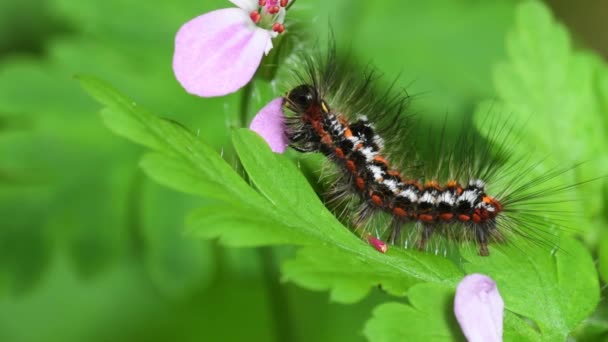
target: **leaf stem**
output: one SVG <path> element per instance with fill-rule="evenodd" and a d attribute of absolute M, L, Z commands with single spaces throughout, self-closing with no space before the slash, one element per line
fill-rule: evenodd
<path fill-rule="evenodd" d="M 296 1 L 297 0 L 294 0 L 290 1 L 285 9 L 286 11 L 290 9 L 290 8 Z"/>
<path fill-rule="evenodd" d="M 248 118 L 248 114 L 250 110 L 251 99 L 253 95 L 253 81 L 251 81 L 241 90 L 241 98 L 239 115 L 237 123 L 237 128 L 246 127 Z"/>

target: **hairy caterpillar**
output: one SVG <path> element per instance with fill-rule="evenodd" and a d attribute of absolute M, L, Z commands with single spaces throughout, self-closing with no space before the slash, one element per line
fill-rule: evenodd
<path fill-rule="evenodd" d="M 472 134 L 472 128 L 464 127 L 457 143 L 447 146 L 442 135 L 437 139 L 438 153 L 420 156 L 411 138 L 412 120 L 404 114 L 409 98 L 408 94 L 394 92 L 390 89 L 378 92 L 377 73 L 371 68 L 360 68 L 337 58 L 334 48 L 330 48 L 326 58 L 305 55 L 302 62 L 306 67 L 305 72 L 296 73 L 296 85 L 283 96 L 283 106 L 286 117 L 286 132 L 291 147 L 300 152 L 320 152 L 336 165 L 337 175 L 329 191 L 330 202 L 349 201 L 354 198 L 356 205 L 351 223 L 356 230 L 369 230 L 369 220 L 379 211 L 391 215 L 384 228 L 372 227 L 376 234 L 394 244 L 404 232 L 415 235 L 417 249 L 425 249 L 434 235 L 476 242 L 480 256 L 489 256 L 488 243 L 506 241 L 509 235 L 519 235 L 539 244 L 549 245 L 556 224 L 546 222 L 548 211 L 543 208 L 553 202 L 546 197 L 565 191 L 573 185 L 554 185 L 552 181 L 570 168 L 555 169 L 532 178 L 523 177 L 539 166 L 527 159 L 513 156 L 505 137 L 512 133 L 513 126 L 505 123 L 495 124 L 490 135 L 484 140 Z M 488 191 L 487 185 L 496 185 L 493 192 Z"/>

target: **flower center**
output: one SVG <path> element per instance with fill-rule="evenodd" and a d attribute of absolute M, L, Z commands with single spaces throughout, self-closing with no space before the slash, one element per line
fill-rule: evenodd
<path fill-rule="evenodd" d="M 258 0 L 258 9 L 251 12 L 250 15 L 251 20 L 258 26 L 265 29 L 274 31 L 278 34 L 282 33 L 286 30 L 283 22 L 289 1 L 290 0 Z"/>

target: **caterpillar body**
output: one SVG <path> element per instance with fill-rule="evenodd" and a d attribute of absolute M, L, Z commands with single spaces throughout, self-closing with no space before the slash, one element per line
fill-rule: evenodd
<path fill-rule="evenodd" d="M 391 88 L 383 93 L 377 90 L 377 73 L 369 67 L 364 69 L 339 61 L 332 49 L 324 60 L 313 57 L 304 57 L 305 73 L 296 74 L 297 84 L 283 98 L 283 110 L 287 113 L 286 132 L 291 147 L 300 152 L 320 152 L 336 165 L 337 176 L 328 196 L 333 199 L 342 199 L 354 194 L 357 204 L 351 222 L 355 229 L 365 229 L 371 217 L 380 212 L 390 213 L 390 222 L 376 234 L 394 244 L 398 241 L 404 227 L 410 226 L 409 232 L 415 232 L 417 249 L 425 249 L 434 234 L 476 242 L 480 256 L 489 256 L 488 243 L 503 242 L 509 234 L 522 235 L 535 242 L 546 244 L 550 234 L 545 223 L 546 213 L 533 207 L 547 202 L 545 195 L 558 193 L 570 187 L 549 185 L 549 181 L 566 171 L 558 169 L 529 180 L 523 180 L 522 173 L 530 172 L 537 164 L 526 165 L 526 159 L 512 160 L 507 143 L 500 141 L 508 131 L 508 125 L 497 125 L 492 136 L 482 144 L 466 131 L 458 142 L 431 161 L 418 157 L 406 131 L 412 123 L 404 113 L 410 97 L 404 93 L 394 93 Z M 486 184 L 502 178 L 502 189 L 493 194 L 486 190 Z M 406 145 L 400 152 L 391 152 L 388 143 Z M 427 165 L 426 172 L 417 173 L 415 164 Z M 395 161 L 391 156 L 403 155 L 402 161 Z M 511 167 L 503 166 L 511 157 Z M 378 120 L 374 123 L 367 116 L 372 116 Z"/>

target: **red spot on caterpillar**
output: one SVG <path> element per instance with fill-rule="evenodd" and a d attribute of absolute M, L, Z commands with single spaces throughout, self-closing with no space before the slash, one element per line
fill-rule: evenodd
<path fill-rule="evenodd" d="M 434 221 L 434 219 L 432 215 L 426 214 L 420 214 L 418 217 L 421 221 L 429 223 Z"/>
<path fill-rule="evenodd" d="M 327 134 L 323 128 L 321 122 L 315 119 L 311 119 L 311 124 L 316 132 L 320 135 L 318 136 L 322 136 Z"/>
<path fill-rule="evenodd" d="M 401 217 L 405 217 L 407 214 L 407 213 L 404 209 L 397 207 L 395 207 L 392 212 L 397 216 Z"/>
<path fill-rule="evenodd" d="M 480 223 L 481 221 L 482 220 L 478 210 L 477 210 L 473 213 L 472 218 L 475 223 Z"/>
<path fill-rule="evenodd" d="M 401 182 L 401 177 L 399 171 L 395 170 L 390 170 L 386 172 L 393 177 L 397 177 Z"/>
<path fill-rule="evenodd" d="M 356 145 L 354 149 L 356 151 L 361 150 L 359 149 L 363 148 L 364 145 L 361 143 L 360 143 Z"/>
<path fill-rule="evenodd" d="M 492 203 L 493 205 L 496 209 L 495 214 L 502 211 L 503 209 L 502 204 L 498 201 L 494 199 L 493 199 Z"/>
<path fill-rule="evenodd" d="M 365 189 L 365 182 L 363 178 L 359 177 L 357 177 L 356 180 L 356 185 L 358 189 L 363 190 Z"/>
<path fill-rule="evenodd" d="M 367 237 L 367 241 L 379 252 L 384 253 L 386 253 L 388 249 L 388 245 L 385 242 L 370 235 L 370 236 Z"/>
<path fill-rule="evenodd" d="M 374 161 L 385 165 L 388 167 L 388 163 L 385 158 L 384 158 L 381 156 L 377 156 L 373 158 Z"/>
<path fill-rule="evenodd" d="M 371 200 L 374 204 L 378 206 L 382 206 L 383 205 L 383 201 L 381 197 L 378 195 L 375 194 L 371 196 Z"/>
<path fill-rule="evenodd" d="M 352 132 L 348 127 L 344 132 L 344 137 L 349 138 L 353 136 Z"/>
<path fill-rule="evenodd" d="M 322 134 L 321 142 L 326 145 L 328 145 L 332 143 L 332 139 L 330 135 L 326 133 L 323 136 Z"/>
<path fill-rule="evenodd" d="M 340 148 L 336 148 L 335 151 L 336 156 L 341 159 L 345 158 L 344 157 L 344 153 L 342 149 Z"/>
<path fill-rule="evenodd" d="M 348 170 L 354 173 L 355 171 L 356 173 L 356 168 L 355 163 L 351 160 L 347 160 L 345 165 Z"/>
<path fill-rule="evenodd" d="M 489 196 L 484 196 L 482 199 L 483 202 L 489 204 L 495 208 L 496 209 L 494 213 L 494 215 L 502 211 L 502 204 L 497 200 Z"/>
<path fill-rule="evenodd" d="M 467 215 L 462 214 L 458 216 L 458 220 L 462 221 L 463 222 L 468 222 L 470 219 L 471 218 Z"/>
<path fill-rule="evenodd" d="M 451 213 L 444 213 L 440 215 L 441 220 L 446 221 L 450 221 L 453 217 L 454 215 Z"/>

